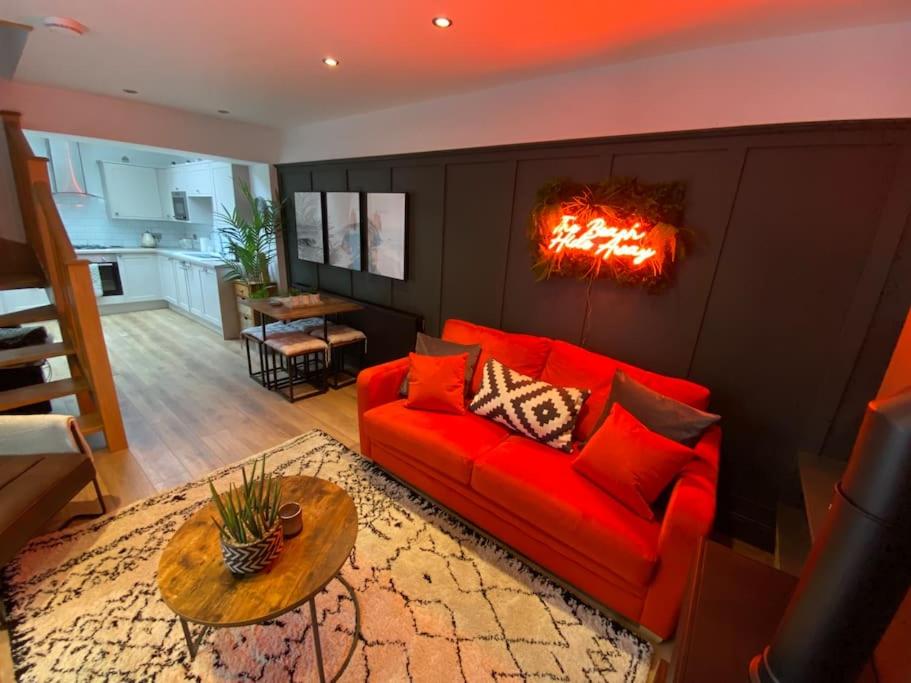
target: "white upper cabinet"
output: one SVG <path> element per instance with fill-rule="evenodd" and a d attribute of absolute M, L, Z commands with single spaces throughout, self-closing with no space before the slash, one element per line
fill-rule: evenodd
<path fill-rule="evenodd" d="M 212 169 L 209 163 L 199 167 L 190 167 L 185 172 L 187 191 L 188 196 L 201 197 L 209 197 L 213 196 L 213 184 Z"/>
<path fill-rule="evenodd" d="M 170 185 L 170 169 L 157 169 L 157 174 L 160 204 L 163 218 L 166 220 L 174 220 L 174 214 L 172 198 L 172 191 Z"/>
<path fill-rule="evenodd" d="M 213 197 L 212 162 L 197 162 L 193 163 L 176 165 L 161 170 L 161 178 L 166 185 L 168 194 L 175 192 L 185 192 L 188 196 L 197 197 Z"/>
<path fill-rule="evenodd" d="M 158 182 L 158 174 L 156 168 L 111 162 L 102 162 L 102 169 L 107 209 L 111 219 L 147 219 L 160 220 L 164 218 Z"/>

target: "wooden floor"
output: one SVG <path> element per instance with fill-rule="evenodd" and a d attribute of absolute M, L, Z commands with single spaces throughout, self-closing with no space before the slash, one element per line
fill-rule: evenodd
<path fill-rule="evenodd" d="M 230 464 L 317 427 L 322 429 L 350 447 L 357 449 L 356 392 L 354 386 L 291 404 L 273 392 L 267 391 L 248 377 L 243 345 L 237 340 L 222 340 L 216 333 L 167 309 L 104 316 L 102 320 L 130 449 L 113 453 L 100 448 L 95 459 L 105 497 L 114 509 L 160 491 L 200 478 L 214 469 Z M 55 413 L 75 410 L 75 399 L 69 398 L 54 402 Z M 68 374 L 65 360 L 56 358 L 51 364 L 55 379 Z"/>
<path fill-rule="evenodd" d="M 129 442 L 128 450 L 112 453 L 102 448 L 96 449 L 95 462 L 109 511 L 186 482 L 196 480 L 213 470 L 242 459 L 317 427 L 357 451 L 356 387 L 352 386 L 292 404 L 249 379 L 242 343 L 223 340 L 212 331 L 167 309 L 103 316 L 102 321 Z M 58 516 L 60 521 L 75 513 L 92 511 L 97 507 L 89 487 Z M 0 631 L 0 681 L 12 680 L 12 668 L 6 631 Z M 68 376 L 66 360 L 58 357 L 50 362 L 54 379 Z M 75 413 L 74 397 L 54 401 L 54 412 Z M 660 644 L 655 661 L 670 659 L 672 642 Z M 737 550 L 752 554 L 747 546 Z"/>

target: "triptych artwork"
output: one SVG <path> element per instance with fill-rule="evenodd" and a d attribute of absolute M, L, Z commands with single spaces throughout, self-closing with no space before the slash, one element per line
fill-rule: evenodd
<path fill-rule="evenodd" d="M 297 235 L 297 254 L 299 259 L 358 271 L 365 270 L 376 275 L 401 280 L 405 280 L 406 246 L 406 195 L 402 193 L 315 192 L 314 192 L 294 192 L 294 210 Z M 365 213 L 362 217 L 362 203 Z"/>

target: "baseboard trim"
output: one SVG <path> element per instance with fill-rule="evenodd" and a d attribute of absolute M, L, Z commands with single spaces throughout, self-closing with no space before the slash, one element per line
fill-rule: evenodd
<path fill-rule="evenodd" d="M 98 307 L 100 315 L 104 315 L 124 313 L 135 312 L 146 310 L 166 309 L 169 305 L 163 300 L 146 301 L 109 304 L 103 304 L 99 301 Z"/>

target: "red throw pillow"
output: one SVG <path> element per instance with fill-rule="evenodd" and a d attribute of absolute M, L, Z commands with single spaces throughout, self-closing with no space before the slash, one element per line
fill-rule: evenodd
<path fill-rule="evenodd" d="M 410 408 L 433 411 L 461 414 L 466 413 L 465 398 L 465 376 L 468 353 L 450 356 L 433 356 L 409 353 L 410 364 L 408 375 L 408 394 L 406 406 Z"/>
<path fill-rule="evenodd" d="M 619 403 L 615 403 L 607 418 L 572 463 L 573 468 L 643 518 L 653 521 L 655 517 L 650 505 L 695 455 L 692 449 L 648 429 Z"/>

